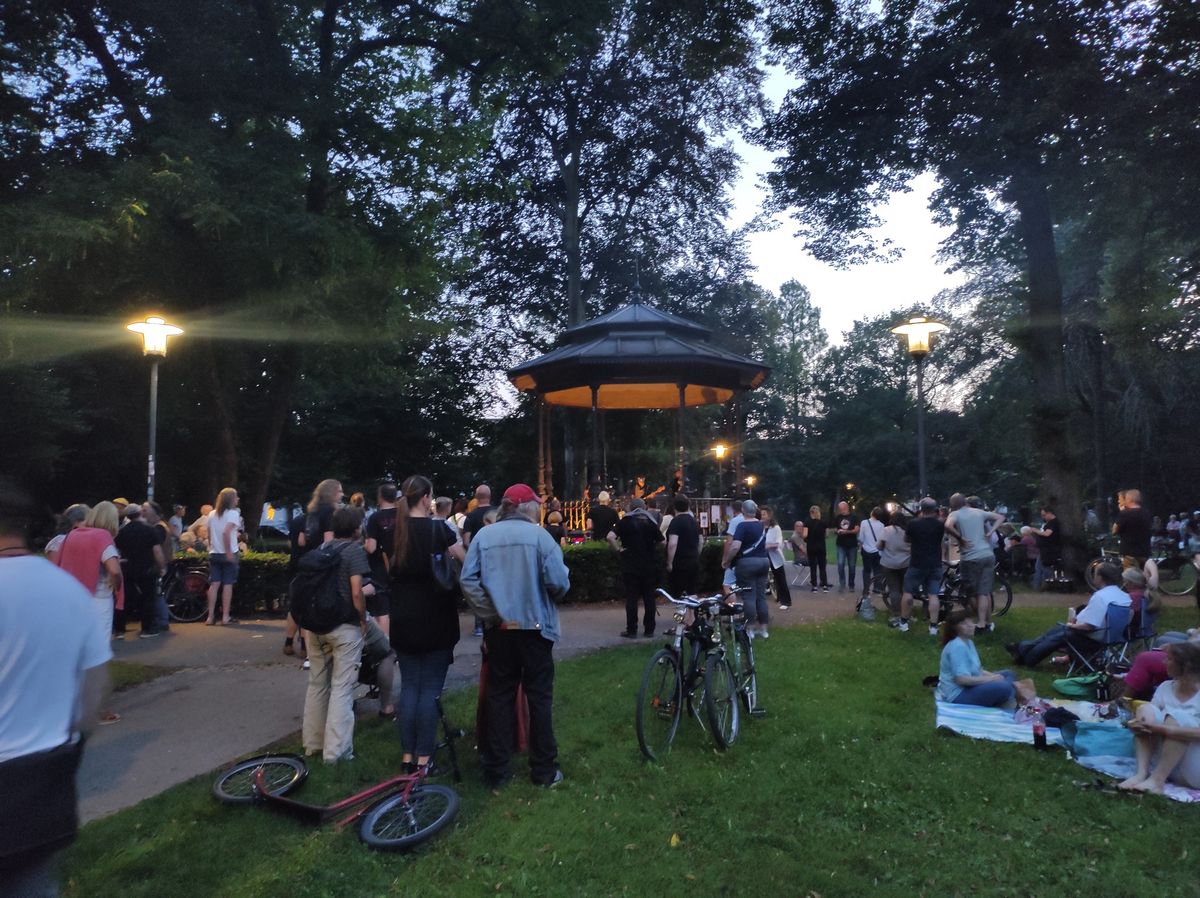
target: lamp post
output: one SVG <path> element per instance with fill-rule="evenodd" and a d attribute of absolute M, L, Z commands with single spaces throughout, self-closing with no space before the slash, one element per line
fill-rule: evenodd
<path fill-rule="evenodd" d="M 925 360 L 929 353 L 934 335 L 947 331 L 949 327 L 941 322 L 922 316 L 915 316 L 891 328 L 891 332 L 905 339 L 908 353 L 914 359 L 916 366 L 917 400 L 917 431 L 918 487 L 919 497 L 924 498 L 928 492 L 926 472 L 924 415 L 925 409 L 923 377 L 923 368 Z"/>
<path fill-rule="evenodd" d="M 718 495 L 723 491 L 723 461 L 728 451 L 728 447 L 721 443 L 717 443 L 712 450 L 717 461 L 717 475 L 718 477 L 717 490 Z"/>
<path fill-rule="evenodd" d="M 155 496 L 155 471 L 158 382 L 158 367 L 160 359 L 166 357 L 167 337 L 180 335 L 185 332 L 178 326 L 167 324 L 163 318 L 158 316 L 148 316 L 146 320 L 127 325 L 128 330 L 142 336 L 144 355 L 151 359 L 148 472 L 147 487 L 147 499 L 152 501 Z"/>

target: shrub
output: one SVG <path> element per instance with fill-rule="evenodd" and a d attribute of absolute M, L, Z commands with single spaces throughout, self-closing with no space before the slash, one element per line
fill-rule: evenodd
<path fill-rule="evenodd" d="M 238 578 L 233 597 L 233 613 L 244 615 L 261 610 L 270 612 L 286 608 L 286 599 L 290 578 L 288 573 L 289 557 L 288 553 L 247 551 L 241 554 Z M 206 559 L 206 553 L 179 553 L 178 558 L 192 561 Z"/>
<path fill-rule="evenodd" d="M 604 602 L 624 599 L 624 590 L 618 554 L 606 544 L 589 541 L 580 544 L 570 545 L 564 549 L 564 560 L 570 572 L 571 588 L 563 604 Z M 720 562 L 723 546 L 720 541 L 706 543 L 701 551 L 699 587 L 701 591 L 714 591 L 719 588 L 722 577 Z M 664 546 L 659 552 L 660 586 L 666 586 L 666 554 Z"/>

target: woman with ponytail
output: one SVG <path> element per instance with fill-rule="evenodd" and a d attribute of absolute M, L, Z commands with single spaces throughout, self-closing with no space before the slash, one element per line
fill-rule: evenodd
<path fill-rule="evenodd" d="M 441 693 L 459 636 L 457 593 L 442 590 L 433 576 L 432 557 L 447 554 L 461 563 L 465 554 L 444 521 L 432 517 L 433 488 L 429 480 L 417 474 L 404 481 L 396 508 L 395 539 L 391 562 L 391 603 L 390 640 L 396 652 L 401 674 L 401 689 L 397 713 L 405 771 L 427 764 L 435 748 L 438 717 L 436 701 Z"/>

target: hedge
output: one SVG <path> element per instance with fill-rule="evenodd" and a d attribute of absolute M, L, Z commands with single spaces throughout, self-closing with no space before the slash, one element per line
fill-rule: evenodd
<path fill-rule="evenodd" d="M 564 549 L 564 559 L 569 569 L 572 586 L 562 603 L 567 604 L 595 603 L 623 599 L 624 592 L 618 555 L 605 544 L 592 541 L 568 546 Z M 288 571 L 289 556 L 285 553 L 247 551 L 241 556 L 238 583 L 234 591 L 234 611 L 243 615 L 256 611 L 276 611 L 285 607 L 289 580 Z M 722 577 L 720 563 L 722 543 L 715 541 L 704 544 L 701 554 L 700 590 L 713 592 L 719 587 Z M 659 551 L 660 585 L 666 585 L 665 548 Z M 205 556 L 189 553 L 178 557 L 189 560 L 199 560 Z"/>

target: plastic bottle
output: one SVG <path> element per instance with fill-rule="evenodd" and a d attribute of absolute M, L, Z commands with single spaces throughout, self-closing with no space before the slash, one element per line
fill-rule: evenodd
<path fill-rule="evenodd" d="M 1035 716 L 1032 723 L 1033 739 L 1033 744 L 1036 751 L 1046 751 L 1048 747 L 1046 736 L 1046 728 L 1042 714 L 1039 711 Z"/>

